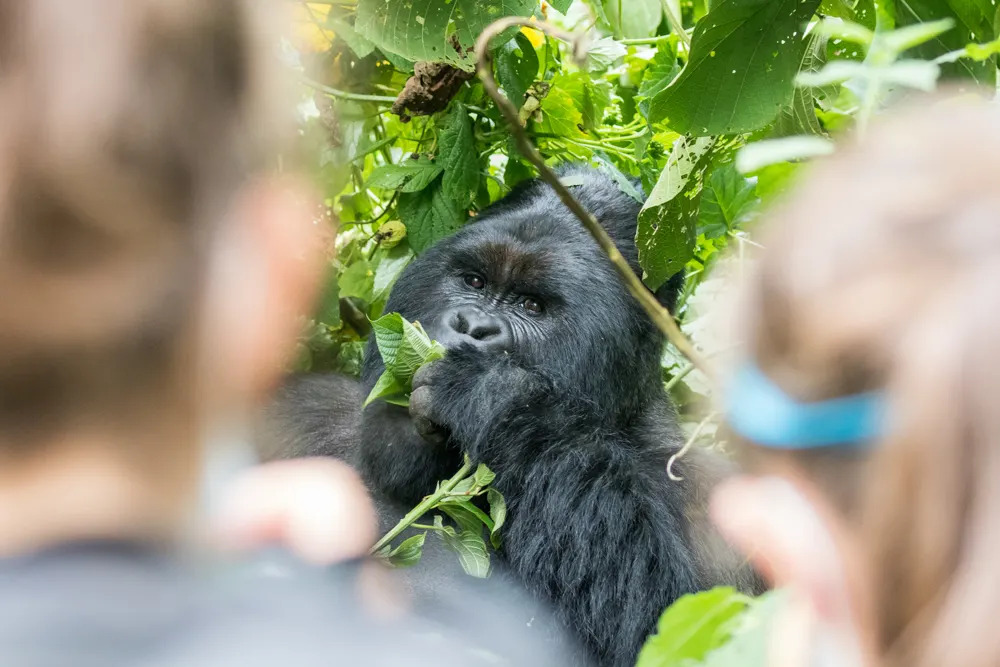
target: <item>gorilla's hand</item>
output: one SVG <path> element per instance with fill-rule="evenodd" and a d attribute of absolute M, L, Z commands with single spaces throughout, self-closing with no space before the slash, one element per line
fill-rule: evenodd
<path fill-rule="evenodd" d="M 479 458 L 481 441 L 485 440 L 492 427 L 520 406 L 523 410 L 532 404 L 531 396 L 537 395 L 542 385 L 541 378 L 515 363 L 509 355 L 481 350 L 470 345 L 464 345 L 449 351 L 443 359 L 425 365 L 414 375 L 409 411 L 416 430 L 429 442 L 438 443 L 450 437 L 463 450 L 474 458 Z"/>
<path fill-rule="evenodd" d="M 413 377 L 409 408 L 411 420 L 416 430 L 425 441 L 437 445 L 444 444 L 449 436 L 449 429 L 441 423 L 438 412 L 435 408 L 434 386 L 436 379 L 440 377 L 443 367 L 440 361 L 424 365 Z"/>

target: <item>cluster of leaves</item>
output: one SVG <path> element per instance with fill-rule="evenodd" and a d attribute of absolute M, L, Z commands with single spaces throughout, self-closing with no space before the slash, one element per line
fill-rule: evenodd
<path fill-rule="evenodd" d="M 473 472 L 471 463 L 467 457 L 463 466 L 450 480 L 443 481 L 372 548 L 372 553 L 396 567 L 407 567 L 419 562 L 428 532 L 434 532 L 449 549 L 456 553 L 465 572 L 475 577 L 485 577 L 489 574 L 490 560 L 484 530 L 494 548 L 499 547 L 499 531 L 506 517 L 506 503 L 501 493 L 490 486 L 496 475 L 485 465 L 480 463 Z M 382 400 L 397 405 L 408 406 L 413 377 L 421 366 L 444 357 L 444 347 L 429 338 L 417 322 L 410 322 L 397 313 L 390 313 L 372 322 L 372 329 L 385 369 L 365 401 L 365 405 L 375 400 Z M 411 534 L 393 548 L 392 541 L 407 531 Z M 478 504 L 484 497 L 489 511 L 485 512 Z M 419 523 L 434 512 L 431 524 Z M 451 520 L 446 525 L 444 516 Z"/>
<path fill-rule="evenodd" d="M 471 576 L 486 577 L 490 571 L 490 555 L 484 533 L 494 549 L 500 546 L 499 532 L 506 518 L 506 503 L 501 493 L 490 486 L 496 475 L 483 464 L 479 464 L 474 471 L 467 458 L 465 464 L 451 479 L 439 483 L 434 493 L 430 494 L 410 512 L 372 548 L 372 553 L 396 567 L 409 567 L 419 562 L 428 532 L 433 532 L 440 538 L 445 546 L 456 554 L 465 572 Z M 392 541 L 397 537 L 406 533 L 410 534 L 393 548 Z M 484 496 L 489 510 L 485 512 L 479 505 Z M 426 523 L 426 517 L 433 515 L 430 524 Z M 445 517 L 451 520 L 445 524 Z"/>
<path fill-rule="evenodd" d="M 324 296 L 303 340 L 302 367 L 356 372 L 372 319 L 376 337 L 421 340 L 388 370 L 377 395 L 404 402 L 414 366 L 434 353 L 419 330 L 395 319 L 379 320 L 390 288 L 410 260 L 536 173 L 516 149 L 501 114 L 474 76 L 471 47 L 482 29 L 500 16 L 532 16 L 590 36 L 587 65 L 577 67 L 566 45 L 531 28 L 506 33 L 492 43 L 495 76 L 505 94 L 517 105 L 524 128 L 548 162 L 583 161 L 611 175 L 625 192 L 643 202 L 636 239 L 645 283 L 655 289 L 680 268 L 687 276 L 677 310 L 685 332 L 708 357 L 725 350 L 708 336 L 711 306 L 723 288 L 720 265 L 740 262 L 761 210 L 787 190 L 810 159 L 833 152 L 844 132 L 862 134 L 881 110 L 896 99 L 952 79 L 963 90 L 996 94 L 1000 16 L 992 0 L 623 0 L 315 0 L 295 3 L 301 32 L 290 39 L 288 54 L 303 80 L 302 136 L 313 155 L 329 214 L 340 230 Z M 750 642 L 777 598 L 753 602 L 731 591 L 716 591 L 684 599 L 666 613 L 640 664 L 761 664 L 737 638 Z M 454 545 L 480 540 L 465 552 L 468 571 L 485 572 L 475 554 L 487 554 L 483 532 L 493 535 L 503 518 L 502 503 L 488 488 L 490 473 L 466 467 L 420 504 L 405 530 L 422 530 L 392 549 L 397 532 L 378 545 L 381 554 L 402 564 L 415 562 L 429 530 Z M 712 389 L 707 379 L 669 345 L 663 355 L 664 379 L 688 424 L 712 442 L 715 431 L 698 412 Z M 453 525 L 417 522 L 431 510 L 443 512 Z M 471 499 L 485 494 L 491 503 L 489 515 Z M 698 638 L 681 646 L 670 642 L 685 635 Z"/>

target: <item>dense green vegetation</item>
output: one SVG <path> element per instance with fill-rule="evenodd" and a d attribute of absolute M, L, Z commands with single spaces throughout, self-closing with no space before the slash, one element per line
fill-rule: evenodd
<path fill-rule="evenodd" d="M 624 192 L 644 201 L 637 237 L 645 283 L 653 289 L 682 267 L 687 277 L 677 314 L 687 335 L 707 358 L 721 351 L 704 335 L 706 310 L 720 292 L 719 265 L 740 262 L 762 209 L 785 191 L 809 159 L 832 152 L 844 134 L 860 135 L 886 105 L 915 91 L 928 91 L 951 79 L 953 94 L 997 92 L 998 14 L 995 0 L 552 0 L 330 0 L 296 4 L 299 32 L 289 38 L 288 55 L 302 79 L 301 131 L 326 197 L 327 215 L 341 232 L 331 252 L 327 291 L 302 343 L 301 367 L 357 373 L 363 346 L 397 276 L 411 259 L 536 172 L 517 149 L 510 128 L 476 76 L 472 48 L 482 29 L 503 16 L 534 17 L 586 37 L 586 42 L 558 40 L 532 28 L 510 29 L 491 43 L 496 81 L 518 110 L 523 128 L 548 162 L 583 161 L 614 176 Z M 724 589 L 684 600 L 668 612 L 641 658 L 640 665 L 761 664 L 754 651 L 775 597 L 754 601 Z M 713 416 L 708 411 L 711 381 L 672 345 L 663 354 L 663 376 L 694 439 L 715 442 Z M 681 633 L 668 630 L 708 617 L 714 620 Z M 668 639 L 681 635 L 692 637 L 684 646 Z M 399 394 L 389 377 L 384 395 Z"/>

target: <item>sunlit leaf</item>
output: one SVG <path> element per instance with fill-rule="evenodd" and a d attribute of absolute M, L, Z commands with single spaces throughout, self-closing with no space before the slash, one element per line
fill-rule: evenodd
<path fill-rule="evenodd" d="M 712 651 L 727 642 L 738 625 L 739 616 L 747 609 L 750 598 L 732 588 L 723 587 L 681 597 L 663 613 L 658 622 L 656 633 L 647 640 L 638 657 L 636 667 L 672 667 L 694 661 L 700 662 Z"/>
<path fill-rule="evenodd" d="M 537 6 L 537 0 L 479 0 L 475 3 L 455 0 L 411 0 L 407 2 L 380 0 L 358 0 L 355 28 L 359 34 L 386 52 L 397 54 L 411 61 L 444 61 L 469 71 L 473 69 L 474 63 L 469 51 L 484 28 L 497 19 L 506 16 L 529 16 Z M 451 38 L 458 41 L 459 50 L 450 42 Z"/>
<path fill-rule="evenodd" d="M 653 290 L 658 289 L 666 280 L 683 267 L 690 257 L 694 246 L 698 210 L 697 201 L 701 191 L 700 180 L 705 164 L 705 160 L 714 142 L 712 138 L 681 139 L 675 143 L 667 163 L 639 215 L 636 242 L 646 284 Z"/>
<path fill-rule="evenodd" d="M 722 0 L 712 5 L 711 11 L 699 21 L 694 31 L 690 60 L 678 79 L 652 99 L 649 118 L 654 121 L 663 120 L 675 131 L 701 136 L 746 132 L 762 127 L 774 118 L 782 106 L 788 103 L 793 90 L 793 81 L 805 48 L 804 34 L 806 24 L 819 4 L 819 0 Z"/>
<path fill-rule="evenodd" d="M 737 152 L 735 165 L 737 170 L 742 173 L 749 173 L 771 164 L 793 160 L 806 159 L 831 154 L 834 149 L 833 143 L 826 139 L 814 136 L 794 136 L 756 142 L 746 145 Z"/>

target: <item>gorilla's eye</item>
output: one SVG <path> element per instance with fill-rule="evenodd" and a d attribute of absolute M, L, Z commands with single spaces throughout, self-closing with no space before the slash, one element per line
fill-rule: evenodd
<path fill-rule="evenodd" d="M 485 285 L 485 280 L 481 276 L 474 274 L 466 274 L 464 277 L 465 284 L 477 290 L 482 289 Z"/>
<path fill-rule="evenodd" d="M 522 301 L 522 308 L 531 315 L 539 315 L 544 311 L 541 302 L 531 298 L 527 298 Z"/>

